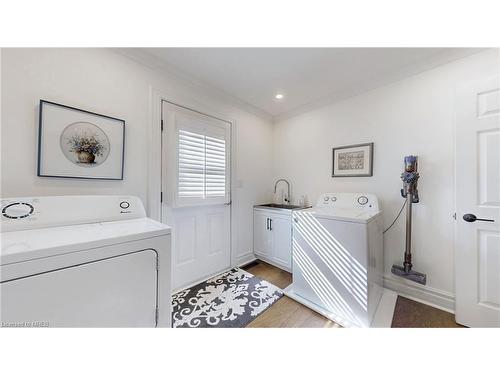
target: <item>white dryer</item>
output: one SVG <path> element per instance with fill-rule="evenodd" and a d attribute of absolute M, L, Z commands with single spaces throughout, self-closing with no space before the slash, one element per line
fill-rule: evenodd
<path fill-rule="evenodd" d="M 3 327 L 160 327 L 171 327 L 171 271 L 170 228 L 146 217 L 145 210 L 139 198 L 131 196 L 53 196 L 45 197 L 1 199 L 0 318 Z"/>
<path fill-rule="evenodd" d="M 344 326 L 353 327 L 390 326 L 397 295 L 387 290 L 378 318 L 374 319 L 384 292 L 383 283 L 383 226 L 381 213 L 376 196 L 372 194 L 354 193 L 328 193 L 320 196 L 316 205 L 310 209 L 293 211 L 293 284 L 285 290 L 286 294 L 318 312 Z"/>

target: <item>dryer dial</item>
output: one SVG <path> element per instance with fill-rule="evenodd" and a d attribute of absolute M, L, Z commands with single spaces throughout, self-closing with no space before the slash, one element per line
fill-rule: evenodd
<path fill-rule="evenodd" d="M 20 219 L 25 218 L 32 214 L 35 208 L 30 204 L 25 202 L 15 202 L 5 206 L 2 210 L 2 215 L 7 218 L 12 219 Z"/>

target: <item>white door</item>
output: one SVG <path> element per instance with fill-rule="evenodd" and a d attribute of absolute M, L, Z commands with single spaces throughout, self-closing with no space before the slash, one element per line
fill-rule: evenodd
<path fill-rule="evenodd" d="M 456 258 L 456 319 L 458 323 L 472 327 L 500 327 L 500 76 L 482 82 L 478 82 L 461 87 L 457 91 L 456 172 L 456 229 L 455 236 Z"/>
<path fill-rule="evenodd" d="M 162 137 L 162 221 L 172 227 L 172 240 L 173 290 L 177 290 L 207 278 L 230 267 L 230 151 L 230 123 L 168 102 L 162 102 L 163 133 Z"/>
<path fill-rule="evenodd" d="M 270 230 L 272 234 L 272 238 L 273 260 L 284 267 L 289 270 L 291 269 L 291 255 L 292 249 L 291 238 L 292 234 L 291 229 L 291 220 L 290 216 L 283 217 L 278 215 L 272 215 L 270 225 Z"/>

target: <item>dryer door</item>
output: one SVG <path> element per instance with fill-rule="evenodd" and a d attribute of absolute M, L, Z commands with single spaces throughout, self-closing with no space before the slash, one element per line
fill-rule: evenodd
<path fill-rule="evenodd" d="M 0 284 L 1 306 L 1 321 L 3 327 L 12 326 L 86 327 L 156 327 L 157 289 L 157 253 L 153 250 L 143 250 L 136 252 L 82 264 L 5 282 Z"/>

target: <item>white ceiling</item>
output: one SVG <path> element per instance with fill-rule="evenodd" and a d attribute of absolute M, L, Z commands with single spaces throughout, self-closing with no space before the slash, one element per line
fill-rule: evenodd
<path fill-rule="evenodd" d="M 147 48 L 143 51 L 180 73 L 188 76 L 203 84 L 216 88 L 266 113 L 275 119 L 280 119 L 319 105 L 340 100 L 417 73 L 479 51 L 475 49 L 437 48 Z M 277 101 L 274 97 L 277 92 L 284 94 L 284 99 Z"/>

